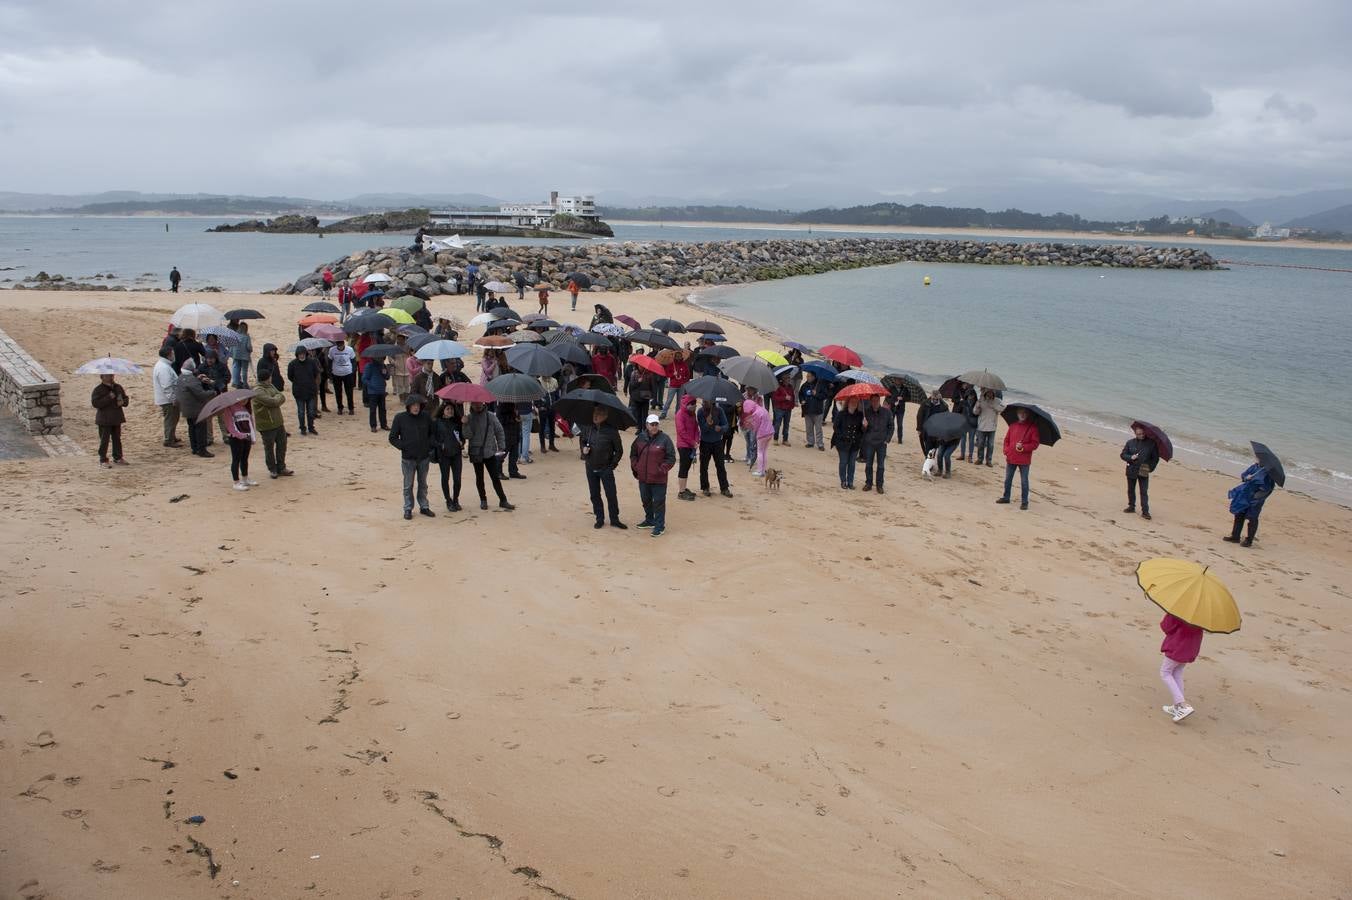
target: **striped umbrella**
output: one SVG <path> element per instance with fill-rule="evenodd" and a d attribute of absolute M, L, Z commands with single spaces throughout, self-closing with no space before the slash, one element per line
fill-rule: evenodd
<path fill-rule="evenodd" d="M 76 369 L 74 374 L 85 375 L 91 374 L 102 375 L 124 375 L 141 374 L 143 370 L 140 366 L 126 359 L 108 356 L 87 362 Z"/>

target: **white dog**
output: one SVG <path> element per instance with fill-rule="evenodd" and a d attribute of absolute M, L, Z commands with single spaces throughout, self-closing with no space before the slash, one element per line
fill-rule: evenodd
<path fill-rule="evenodd" d="M 933 471 L 937 463 L 937 449 L 932 449 L 927 454 L 922 466 L 922 476 L 926 479 L 933 480 Z"/>

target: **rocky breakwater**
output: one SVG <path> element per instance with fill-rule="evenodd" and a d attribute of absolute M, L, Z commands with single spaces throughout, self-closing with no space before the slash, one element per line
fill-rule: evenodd
<path fill-rule="evenodd" d="M 286 294 L 316 294 L 323 269 L 331 268 L 337 280 L 354 279 L 376 271 L 392 277 L 391 291 L 416 287 L 430 294 L 451 292 L 446 283 L 472 263 L 478 263 L 485 278 L 508 279 L 514 272 L 523 272 L 532 284 L 542 280 L 563 288 L 570 273 L 582 272 L 590 278 L 593 290 L 615 291 L 668 286 L 734 284 L 903 262 L 1208 270 L 1221 268 L 1208 252 L 1192 248 L 1056 243 L 1007 243 L 962 239 L 882 239 L 846 237 L 808 240 L 759 240 L 686 243 L 661 241 L 587 244 L 568 246 L 486 246 L 427 253 L 391 248 L 363 251 L 329 262 L 272 292 Z"/>

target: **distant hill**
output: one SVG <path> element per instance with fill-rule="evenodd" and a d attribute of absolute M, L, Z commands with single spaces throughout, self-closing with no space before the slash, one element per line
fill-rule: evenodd
<path fill-rule="evenodd" d="M 1217 222 L 1246 227 L 1253 227 L 1258 224 L 1250 220 L 1241 213 L 1229 208 L 1224 208 L 1199 214 L 1201 217 L 1213 219 Z"/>
<path fill-rule="evenodd" d="M 1039 230 L 1110 230 L 1120 223 L 1087 220 L 1077 215 L 1062 213 L 1046 215 L 1013 209 L 992 212 L 976 207 L 951 207 L 914 204 L 880 203 L 842 209 L 827 208 L 804 212 L 794 217 L 793 222 L 803 224 L 833 224 L 954 228 L 1001 228 Z"/>
<path fill-rule="evenodd" d="M 788 223 L 794 220 L 794 213 L 784 210 L 766 210 L 742 206 L 700 205 L 682 206 L 609 207 L 599 206 L 598 211 L 603 219 L 625 221 L 690 222 L 727 222 Z"/>
<path fill-rule="evenodd" d="M 200 198 L 153 201 L 139 200 L 92 203 L 60 211 L 76 215 L 123 215 L 156 214 L 214 216 L 226 216 L 259 214 L 264 215 L 298 212 L 316 212 L 339 214 L 349 211 L 346 207 L 297 198 L 206 197 Z"/>
<path fill-rule="evenodd" d="M 1352 203 L 1285 223 L 1291 226 L 1313 228 L 1322 232 L 1337 232 L 1347 234 L 1352 234 Z"/>
<path fill-rule="evenodd" d="M 435 193 L 427 194 L 405 193 L 366 193 L 336 201 L 340 203 L 355 208 L 378 209 L 404 209 L 418 207 L 426 208 L 447 207 L 496 210 L 501 204 L 498 199 L 485 195 L 473 193 Z"/>

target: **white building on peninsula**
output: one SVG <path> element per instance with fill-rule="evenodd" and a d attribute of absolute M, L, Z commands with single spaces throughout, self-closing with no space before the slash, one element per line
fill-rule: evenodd
<path fill-rule="evenodd" d="M 556 191 L 552 191 L 547 201 L 527 203 L 502 204 L 497 212 L 458 210 L 432 211 L 430 216 L 433 227 L 489 227 L 500 226 L 534 228 L 548 225 L 554 216 L 562 214 L 593 221 L 599 219 L 594 197 L 590 195 L 562 196 Z"/>

